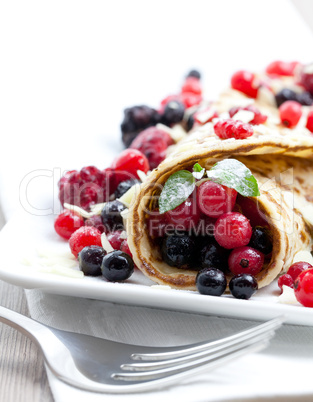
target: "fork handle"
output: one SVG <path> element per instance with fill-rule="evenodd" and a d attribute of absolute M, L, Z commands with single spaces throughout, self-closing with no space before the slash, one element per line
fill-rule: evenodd
<path fill-rule="evenodd" d="M 45 326 L 25 316 L 7 308 L 0 306 L 0 321 L 16 329 L 20 332 L 32 339 L 38 342 L 38 338 L 41 334 L 46 336 L 49 334 L 53 335 Z"/>

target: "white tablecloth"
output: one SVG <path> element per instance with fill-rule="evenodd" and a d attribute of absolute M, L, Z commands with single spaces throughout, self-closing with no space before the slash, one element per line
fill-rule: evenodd
<path fill-rule="evenodd" d="M 3 147 L 0 160 L 1 203 L 8 220 L 23 208 L 28 213 L 43 214 L 49 209 L 56 214 L 58 206 L 52 205 L 53 193 L 60 172 L 92 164 L 102 168 L 108 166 L 115 153 L 122 149 L 119 130 L 123 107 L 138 104 L 156 106 L 163 97 L 178 90 L 185 74 L 192 68 L 201 69 L 206 98 L 212 98 L 228 84 L 231 73 L 237 69 L 260 70 L 274 59 L 310 61 L 313 36 L 289 1 L 285 0 L 154 1 L 85 2 L 81 1 L 25 2 L 15 0 L 1 4 L 0 14 L 1 53 L 0 74 L 0 130 Z M 182 401 L 259 400 L 263 398 L 287 400 L 313 399 L 313 387 L 311 380 L 313 333 L 310 327 L 284 326 L 264 352 L 248 356 L 223 368 L 159 392 L 129 396 L 88 394 L 70 387 L 58 381 L 49 373 L 50 384 L 56 402 L 75 401 L 122 400 L 151 401 L 174 397 Z M 140 339 L 145 344 L 183 343 L 231 332 L 250 324 L 242 321 L 124 306 L 86 299 L 48 295 L 36 290 L 26 292 L 31 314 L 35 319 L 63 328 L 129 341 Z M 145 322 L 145 332 L 137 331 Z"/>

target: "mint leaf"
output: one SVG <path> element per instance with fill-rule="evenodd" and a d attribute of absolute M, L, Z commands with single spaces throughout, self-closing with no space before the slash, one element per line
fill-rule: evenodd
<path fill-rule="evenodd" d="M 160 195 L 159 202 L 159 212 L 162 214 L 166 212 L 175 208 L 185 201 L 193 191 L 195 187 L 195 179 L 190 171 L 182 170 L 171 175 L 166 182 L 162 191 Z"/>
<path fill-rule="evenodd" d="M 199 163 L 196 163 L 193 167 L 193 171 L 196 172 L 202 172 L 200 171 L 204 170 Z"/>
<path fill-rule="evenodd" d="M 257 181 L 248 168 L 242 163 L 235 159 L 226 159 L 216 163 L 207 173 L 208 178 L 213 181 L 222 185 L 235 189 L 239 193 L 244 196 L 259 196 L 260 194 Z"/>
<path fill-rule="evenodd" d="M 205 169 L 201 167 L 202 166 L 198 163 L 196 163 L 193 167 L 193 171 L 192 175 L 198 180 L 202 179 L 202 177 L 203 177 L 205 173 Z"/>

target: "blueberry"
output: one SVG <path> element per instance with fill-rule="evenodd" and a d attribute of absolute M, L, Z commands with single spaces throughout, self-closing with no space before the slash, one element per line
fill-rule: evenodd
<path fill-rule="evenodd" d="M 313 99 L 312 95 L 308 92 L 300 92 L 302 93 L 298 93 L 296 99 L 301 105 L 307 106 L 311 106 L 313 103 Z"/>
<path fill-rule="evenodd" d="M 134 185 L 139 183 L 141 182 L 137 179 L 130 179 L 122 182 L 117 186 L 117 188 L 114 193 L 116 198 L 119 198 L 124 194 Z"/>
<path fill-rule="evenodd" d="M 235 298 L 242 299 L 249 299 L 258 289 L 258 284 L 256 280 L 253 275 L 247 274 L 238 274 L 231 279 L 229 283 L 229 287 L 230 291 Z"/>
<path fill-rule="evenodd" d="M 228 266 L 227 260 L 228 260 L 229 251 L 223 248 L 214 240 L 210 238 L 206 238 L 206 244 L 201 248 L 200 253 L 200 263 L 202 268 L 217 268 L 226 273 Z"/>
<path fill-rule="evenodd" d="M 185 107 L 181 102 L 172 100 L 168 102 L 165 107 L 162 115 L 161 116 L 161 123 L 162 123 L 168 126 L 171 126 L 182 121 L 184 117 Z"/>
<path fill-rule="evenodd" d="M 201 79 L 201 75 L 199 71 L 195 69 L 191 70 L 187 75 L 186 78 L 191 77 L 192 77 L 196 78 Z"/>
<path fill-rule="evenodd" d="M 110 201 L 106 203 L 101 212 L 101 216 L 103 224 L 106 229 L 106 231 L 111 231 L 122 230 L 124 229 L 123 220 L 121 213 L 126 207 L 120 201 L 116 200 L 112 201 Z"/>
<path fill-rule="evenodd" d="M 290 100 L 297 101 L 297 93 L 294 91 L 287 88 L 285 88 L 283 89 L 275 95 L 275 96 L 277 107 L 279 107 L 286 101 Z"/>
<path fill-rule="evenodd" d="M 142 131 L 150 126 L 154 126 L 159 123 L 160 117 L 159 113 L 154 109 L 148 106 L 144 105 L 140 105 L 136 106 L 130 107 L 124 110 L 124 118 L 121 124 L 122 138 L 124 144 L 127 148 L 137 135 Z"/>
<path fill-rule="evenodd" d="M 227 285 L 227 281 L 225 275 L 221 270 L 214 268 L 205 268 L 198 272 L 196 279 L 196 286 L 199 292 L 199 293 L 207 295 L 216 296 L 221 296 L 225 290 Z"/>
<path fill-rule="evenodd" d="M 109 253 L 103 258 L 101 268 L 102 274 L 108 281 L 115 282 L 123 281 L 127 279 L 131 276 L 134 271 L 134 263 L 131 257 L 126 253 L 119 250 L 114 251 Z"/>
<path fill-rule="evenodd" d="M 190 114 L 186 121 L 185 126 L 187 132 L 188 132 L 193 128 L 195 121 L 195 120 L 192 114 Z"/>
<path fill-rule="evenodd" d="M 99 276 L 102 274 L 101 269 L 102 260 L 106 254 L 106 252 L 102 247 L 93 245 L 85 247 L 79 252 L 78 256 L 79 266 L 81 270 L 85 275 L 92 276 Z"/>
<path fill-rule="evenodd" d="M 163 238 L 161 249 L 162 257 L 163 259 L 168 265 L 180 268 L 189 268 L 195 253 L 196 245 L 194 239 L 186 234 L 176 234 L 178 233 Z"/>
<path fill-rule="evenodd" d="M 273 247 L 272 243 L 272 239 L 268 228 L 257 226 L 253 228 L 252 235 L 249 244 L 250 247 L 254 248 L 259 251 L 266 255 L 270 253 L 271 253 Z"/>

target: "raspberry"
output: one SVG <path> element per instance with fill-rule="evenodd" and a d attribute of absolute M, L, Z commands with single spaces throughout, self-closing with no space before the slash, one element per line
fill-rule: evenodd
<path fill-rule="evenodd" d="M 313 80 L 312 65 L 308 65 L 303 67 L 301 72 L 300 73 L 300 83 L 312 96 L 313 94 Z"/>
<path fill-rule="evenodd" d="M 117 230 L 107 234 L 107 238 L 112 247 L 116 250 L 120 250 L 123 240 L 121 237 L 122 230 Z"/>
<path fill-rule="evenodd" d="M 214 236 L 217 242 L 223 247 L 227 249 L 230 249 L 247 245 L 250 241 L 252 233 L 252 229 L 249 220 L 243 215 L 239 213 L 235 212 L 229 212 L 219 217 L 215 224 L 214 232 Z"/>
<path fill-rule="evenodd" d="M 66 239 L 69 239 L 74 232 L 79 228 L 84 225 L 84 219 L 76 214 L 68 210 L 66 210 L 57 217 L 54 223 L 54 227 L 56 232 L 62 237 Z"/>
<path fill-rule="evenodd" d="M 115 175 L 111 168 L 102 171 L 92 165 L 87 167 L 83 167 L 80 171 L 73 170 L 65 173 L 58 183 L 59 187 L 59 197 L 61 204 L 67 203 L 72 205 L 76 205 L 84 209 L 88 210 L 91 205 L 107 201 L 110 195 L 115 189 Z"/>
<path fill-rule="evenodd" d="M 306 127 L 310 132 L 313 132 L 313 111 L 310 111 L 308 114 L 307 120 Z"/>
<path fill-rule="evenodd" d="M 196 228 L 199 222 L 200 218 L 200 210 L 198 207 L 197 203 L 194 199 L 190 197 L 185 201 L 174 209 L 165 213 L 167 221 L 171 224 L 173 224 L 176 229 L 182 231 L 186 230 L 187 231 Z"/>
<path fill-rule="evenodd" d="M 187 77 L 183 85 L 182 84 L 181 92 L 184 93 L 192 93 L 197 95 L 201 95 L 202 94 L 202 90 L 200 80 L 197 78 L 189 76 L 190 77 Z"/>
<path fill-rule="evenodd" d="M 282 294 L 284 284 L 285 285 L 291 288 L 294 288 L 294 281 L 292 277 L 288 274 L 283 274 L 278 278 L 278 282 L 277 282 Z"/>
<path fill-rule="evenodd" d="M 127 148 L 137 135 L 143 130 L 151 126 L 155 126 L 159 121 L 160 117 L 158 112 L 156 110 L 145 105 L 141 105 L 128 108 L 124 110 L 124 118 L 121 124 L 122 138 L 124 144 Z"/>
<path fill-rule="evenodd" d="M 211 181 L 206 181 L 199 186 L 198 191 L 198 204 L 201 212 L 208 216 L 213 218 L 217 218 L 224 214 L 233 210 L 236 200 L 237 195 L 237 191 L 213 182 Z"/>
<path fill-rule="evenodd" d="M 294 282 L 296 279 L 300 274 L 302 272 L 306 270 L 311 269 L 313 268 L 312 265 L 306 262 L 296 262 L 290 266 L 287 272 L 287 274 L 291 276 Z"/>
<path fill-rule="evenodd" d="M 267 116 L 262 114 L 257 108 L 252 105 L 249 105 L 245 107 L 234 107 L 229 110 L 229 114 L 231 118 L 240 110 L 244 110 L 253 112 L 254 113 L 254 117 L 253 120 L 250 121 L 249 124 L 256 125 L 262 124 L 266 122 L 267 118 Z"/>
<path fill-rule="evenodd" d="M 69 245 L 72 253 L 76 258 L 79 252 L 85 247 L 94 245 L 97 246 L 102 246 L 101 241 L 101 233 L 97 228 L 87 226 L 83 226 L 75 231 L 71 236 L 69 240 Z"/>
<path fill-rule="evenodd" d="M 244 139 L 253 135 L 253 129 L 250 124 L 242 123 L 241 121 L 237 121 L 232 119 L 227 119 L 218 121 L 214 125 L 214 129 L 215 133 L 219 138 L 224 139 L 232 138 L 239 139 Z"/>
<path fill-rule="evenodd" d="M 139 178 L 137 172 L 139 170 L 144 171 L 142 172 L 147 173 L 149 169 L 149 163 L 147 157 L 143 153 L 136 149 L 126 149 L 117 156 L 112 163 L 111 168 L 115 170 L 115 172 L 118 177 L 118 181 L 119 183 L 128 179 L 135 178 Z"/>
<path fill-rule="evenodd" d="M 294 284 L 294 289 L 296 298 L 303 306 L 308 307 L 313 307 L 313 269 L 308 269 L 310 270 L 303 271 L 297 278 Z"/>
<path fill-rule="evenodd" d="M 228 260 L 228 265 L 231 272 L 235 275 L 246 273 L 247 274 L 255 275 L 260 272 L 263 266 L 264 260 L 264 254 L 257 250 L 251 247 L 244 246 L 234 249 L 231 253 Z"/>
<path fill-rule="evenodd" d="M 255 75 L 252 73 L 247 71 L 241 70 L 233 74 L 231 78 L 231 84 L 232 88 L 239 91 L 252 98 L 256 98 L 258 93 L 258 88 L 255 88 L 254 85 Z"/>
<path fill-rule="evenodd" d="M 281 61 L 277 60 L 279 61 L 274 61 L 267 66 L 265 72 L 269 75 L 289 76 L 293 76 L 296 66 L 299 65 L 299 62 L 285 62 Z"/>
<path fill-rule="evenodd" d="M 185 106 L 187 108 L 198 105 L 200 104 L 203 98 L 202 99 L 202 95 L 193 93 L 194 92 L 185 92 L 181 94 L 181 100 L 182 102 Z"/>
<path fill-rule="evenodd" d="M 294 101 L 285 101 L 279 108 L 279 113 L 281 121 L 281 123 L 285 126 L 289 128 L 291 128 L 295 127 L 298 123 L 302 115 L 302 108 L 300 104 L 298 102 Z"/>
<path fill-rule="evenodd" d="M 130 147 L 132 149 L 136 149 L 140 151 L 145 155 L 149 162 L 150 169 L 154 169 L 165 159 L 166 153 L 167 148 L 174 143 L 173 139 L 167 132 L 156 127 L 151 127 L 141 132 L 131 144 Z"/>

